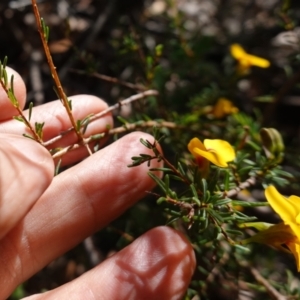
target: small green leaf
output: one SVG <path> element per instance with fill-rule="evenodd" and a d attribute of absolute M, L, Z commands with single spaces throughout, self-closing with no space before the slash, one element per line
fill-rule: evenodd
<path fill-rule="evenodd" d="M 194 197 L 198 198 L 198 194 L 194 185 L 192 184 L 191 183 L 190 188 Z"/>
<path fill-rule="evenodd" d="M 8 90 L 8 97 L 10 100 L 12 104 L 15 108 L 18 108 L 19 107 L 19 103 L 15 96 L 15 95 L 10 87 Z"/>
<path fill-rule="evenodd" d="M 223 171 L 225 172 L 224 181 L 224 187 L 225 191 L 231 190 L 230 189 L 230 185 L 229 187 L 230 181 L 230 175 L 228 171 L 227 170 Z"/>
<path fill-rule="evenodd" d="M 46 41 L 47 42 L 48 42 L 49 36 L 49 28 L 45 23 L 44 19 L 43 18 L 39 19 L 41 20 L 42 29 L 44 36 L 44 37 Z"/>
<path fill-rule="evenodd" d="M 90 114 L 92 115 L 89 115 L 82 120 L 82 122 L 81 126 L 83 126 L 83 131 L 82 129 L 83 134 L 85 133 L 90 122 L 90 117 L 94 114 Z"/>
<path fill-rule="evenodd" d="M 170 179 L 171 178 L 178 181 L 184 182 L 184 179 L 178 176 L 170 174 L 169 177 L 170 175 Z"/>
<path fill-rule="evenodd" d="M 62 160 L 60 158 L 56 166 L 55 167 L 55 175 L 54 173 L 55 176 L 59 174 L 59 170 L 61 165 Z"/>
<path fill-rule="evenodd" d="M 128 121 L 124 118 L 120 116 L 117 116 L 117 118 L 121 123 L 125 125 L 128 124 Z"/>
<path fill-rule="evenodd" d="M 280 175 L 284 177 L 290 178 L 294 178 L 294 175 L 286 171 L 282 170 L 278 168 L 274 170 L 275 174 Z"/>
<path fill-rule="evenodd" d="M 157 171 L 168 172 L 172 172 L 172 169 L 163 167 L 161 168 L 151 168 L 150 171 Z"/>
<path fill-rule="evenodd" d="M 105 135 L 105 133 L 101 133 L 97 134 L 90 136 L 91 140 L 98 140 L 104 137 Z"/>
<path fill-rule="evenodd" d="M 152 149 L 152 145 L 149 143 L 150 142 L 141 138 L 140 141 L 146 148 L 151 149 Z"/>
<path fill-rule="evenodd" d="M 246 140 L 246 144 L 252 147 L 254 150 L 259 151 L 261 150 L 261 146 L 257 145 L 257 144 L 250 140 L 248 140 L 247 142 Z"/>
<path fill-rule="evenodd" d="M 242 251 L 246 253 L 250 253 L 252 251 L 250 249 L 244 246 L 236 244 L 232 245 L 237 249 Z"/>
<path fill-rule="evenodd" d="M 224 221 L 222 217 L 222 216 L 219 215 L 215 210 L 208 208 L 207 211 L 215 220 L 216 221 L 217 221 L 220 226 Z"/>
<path fill-rule="evenodd" d="M 253 169 L 253 167 L 251 166 L 246 166 L 248 167 L 239 168 L 238 171 L 239 174 L 245 174 L 249 172 L 249 171 Z"/>
<path fill-rule="evenodd" d="M 206 193 L 208 187 L 206 179 L 202 178 L 201 182 L 202 186 L 202 190 L 203 194 L 207 194 Z"/>
<path fill-rule="evenodd" d="M 81 127 L 81 120 L 77 120 L 76 123 L 76 131 L 79 132 Z"/>
<path fill-rule="evenodd" d="M 6 69 L 3 69 L 3 74 L 2 75 L 4 80 L 4 84 L 6 88 L 8 84 L 8 78 Z"/>
<path fill-rule="evenodd" d="M 36 133 L 39 137 L 41 140 L 43 136 L 43 127 L 45 123 L 43 122 L 44 123 L 40 123 L 36 122 L 35 125 L 35 129 Z"/>
<path fill-rule="evenodd" d="M 183 170 L 183 166 L 182 165 L 179 161 L 177 165 L 178 169 L 178 170 L 182 176 L 186 176 L 186 173 L 184 169 Z"/>
<path fill-rule="evenodd" d="M 254 207 L 269 206 L 269 203 L 267 202 L 248 202 L 244 201 L 232 200 L 232 205 L 235 206 L 250 207 Z"/>
<path fill-rule="evenodd" d="M 6 55 L 3 60 L 2 66 L 4 70 L 5 69 L 7 64 L 8 58 Z"/>
<path fill-rule="evenodd" d="M 34 140 L 36 139 L 32 136 L 28 134 L 25 134 L 24 132 L 23 136 L 29 138 L 33 140 Z"/>
<path fill-rule="evenodd" d="M 72 100 L 69 100 L 68 98 L 68 105 L 71 111 L 72 111 Z"/>
<path fill-rule="evenodd" d="M 156 183 L 162 190 L 162 191 L 166 193 L 166 189 L 165 184 L 161 179 L 154 174 L 150 172 L 148 172 L 148 174 Z"/>
<path fill-rule="evenodd" d="M 14 93 L 14 75 L 11 75 L 10 80 L 10 88 L 13 95 Z"/>
<path fill-rule="evenodd" d="M 165 197 L 161 197 L 157 199 L 157 204 L 161 204 L 161 203 L 166 201 L 166 198 Z"/>
<path fill-rule="evenodd" d="M 215 203 L 214 201 L 214 205 L 219 206 L 221 206 L 227 204 L 231 202 L 231 199 L 227 198 L 223 199 L 221 199 L 216 201 Z"/>
<path fill-rule="evenodd" d="M 13 116 L 13 120 L 14 119 L 25 124 L 26 124 L 25 121 L 22 116 Z"/>

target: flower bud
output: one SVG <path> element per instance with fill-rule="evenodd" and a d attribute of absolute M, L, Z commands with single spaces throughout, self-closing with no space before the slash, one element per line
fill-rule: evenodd
<path fill-rule="evenodd" d="M 276 129 L 272 128 L 261 128 L 260 133 L 261 139 L 265 153 L 268 158 L 273 160 L 273 159 L 278 161 L 279 163 L 282 159 L 284 154 L 284 144 L 281 135 Z"/>

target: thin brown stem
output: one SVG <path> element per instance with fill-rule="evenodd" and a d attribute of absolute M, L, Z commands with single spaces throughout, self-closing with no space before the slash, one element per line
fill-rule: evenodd
<path fill-rule="evenodd" d="M 223 197 L 227 197 L 230 198 L 238 194 L 241 190 L 249 188 L 249 187 L 254 185 L 256 182 L 256 177 L 250 177 L 245 181 L 239 184 L 240 185 L 236 187 L 227 192 L 224 192 Z"/>
<path fill-rule="evenodd" d="M 72 125 L 73 129 L 75 132 L 77 136 L 79 143 L 81 143 L 84 141 L 83 136 L 80 130 L 77 125 L 72 113 L 71 106 L 67 97 L 64 91 L 54 64 L 52 58 L 48 45 L 45 34 L 40 15 L 37 5 L 35 0 L 32 0 L 32 5 L 36 21 L 36 22 L 42 43 L 43 47 L 51 73 L 53 80 L 54 80 L 58 95 L 61 101 L 65 108 Z M 86 148 L 90 155 L 93 154 L 88 146 L 89 145 L 85 145 Z"/>
<path fill-rule="evenodd" d="M 132 102 L 151 96 L 156 96 L 158 95 L 158 91 L 154 90 L 147 90 L 149 91 L 142 92 L 138 94 L 132 96 L 121 101 L 120 101 L 114 105 L 111 106 L 97 114 L 93 115 L 89 117 L 89 122 L 91 122 L 102 117 L 124 105 L 126 105 Z M 59 140 L 68 133 L 75 130 L 72 126 L 70 128 L 63 132 L 59 134 L 59 135 L 44 143 L 44 146 L 48 146 Z M 109 134 L 119 133 L 127 131 L 124 127 L 120 127 L 123 128 L 120 132 L 116 132 L 112 133 L 110 130 L 108 133 Z M 125 126 L 131 126 L 129 125 L 131 124 L 127 125 Z"/>
<path fill-rule="evenodd" d="M 248 268 L 255 279 L 255 280 L 263 286 L 264 286 L 268 294 L 275 300 L 287 300 L 287 297 L 283 295 L 274 288 L 268 281 L 268 280 L 263 277 L 257 269 L 252 266 L 250 266 L 248 262 L 242 261 L 238 261 L 240 266 L 244 268 Z"/>
<path fill-rule="evenodd" d="M 278 292 L 264 277 L 260 274 L 258 270 L 253 267 L 249 267 L 250 271 L 254 277 L 256 281 L 264 286 L 268 293 L 272 298 L 272 299 L 279 300 L 286 300 L 287 298 L 287 297 Z"/>
<path fill-rule="evenodd" d="M 142 85 L 138 84 L 133 84 L 129 82 L 123 81 L 117 78 L 108 76 L 103 74 L 100 74 L 96 72 L 90 73 L 87 72 L 74 69 L 70 69 L 71 72 L 82 75 L 86 75 L 92 77 L 93 77 L 109 82 L 116 84 L 121 85 L 128 88 L 139 91 L 145 91 L 146 89 L 146 87 Z"/>
<path fill-rule="evenodd" d="M 13 103 L 13 105 L 17 111 L 19 115 L 22 119 L 28 129 L 29 129 L 33 136 L 33 139 L 37 141 L 38 143 L 43 144 L 43 142 L 39 135 L 37 134 L 35 130 L 32 126 L 30 122 L 27 119 L 23 113 L 23 112 L 20 108 L 18 104 L 14 105 Z M 9 91 L 4 82 L 0 78 L 0 83 L 3 89 L 9 98 Z"/>
<path fill-rule="evenodd" d="M 163 121 L 158 121 L 153 120 L 149 121 L 140 121 L 136 123 L 130 123 L 123 126 L 119 127 L 109 130 L 107 134 L 110 135 L 118 134 L 126 132 L 135 130 L 139 128 L 147 128 L 158 127 L 158 128 L 162 127 L 171 128 L 169 129 L 183 128 L 183 127 L 173 122 Z"/>
<path fill-rule="evenodd" d="M 135 130 L 139 128 L 145 128 L 162 127 L 175 128 L 179 128 L 177 124 L 176 123 L 163 121 L 164 122 L 156 121 L 139 121 L 138 123 L 126 124 L 126 126 L 123 126 L 111 129 L 106 132 L 101 133 L 91 136 L 88 138 L 84 139 L 84 143 L 89 143 L 96 140 L 103 138 L 104 136 L 124 133 L 126 132 Z M 83 145 L 79 144 L 75 144 L 70 146 L 69 146 L 60 150 L 53 155 L 53 158 L 57 158 L 62 156 L 68 152 L 77 149 Z M 53 139 L 52 138 L 51 143 L 58 140 L 57 137 Z M 43 144 L 49 146 L 50 145 L 49 141 L 45 143 Z"/>

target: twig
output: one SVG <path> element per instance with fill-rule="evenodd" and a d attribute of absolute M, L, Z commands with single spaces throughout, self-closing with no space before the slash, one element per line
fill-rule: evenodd
<path fill-rule="evenodd" d="M 225 197 L 231 198 L 232 197 L 239 193 L 242 190 L 250 187 L 251 186 L 255 185 L 256 182 L 256 178 L 254 177 L 250 177 L 245 181 L 240 184 L 236 187 L 227 192 L 225 191 L 223 195 Z"/>
<path fill-rule="evenodd" d="M 276 300 L 287 300 L 287 297 L 278 292 L 274 287 L 270 285 L 270 283 L 260 274 L 258 270 L 253 267 L 247 266 L 254 277 L 256 281 L 264 286 L 271 297 Z"/>
<path fill-rule="evenodd" d="M 29 129 L 33 136 L 34 140 L 36 140 L 38 143 L 43 144 L 43 142 L 39 135 L 36 132 L 29 121 L 25 116 L 23 113 L 22 109 L 20 109 L 18 100 L 15 97 L 13 90 L 13 86 L 11 86 L 9 90 L 9 87 L 8 89 L 4 81 L 0 77 L 0 83 L 3 89 L 9 98 L 10 98 L 9 93 L 10 95 L 10 89 L 11 91 L 15 101 L 14 102 L 16 103 L 12 103 L 12 104 L 18 112 L 18 113 L 22 120 L 22 123 L 23 121 L 28 129 Z M 11 85 L 13 85 L 13 77 L 11 77 Z M 5 70 L 2 71 L 5 72 Z"/>
<path fill-rule="evenodd" d="M 110 112 L 119 108 L 124 105 L 126 105 L 134 101 L 136 101 L 149 96 L 156 96 L 159 94 L 158 91 L 154 90 L 147 90 L 149 91 L 142 92 L 138 94 L 132 96 L 119 102 L 114 105 L 113 105 L 101 112 L 97 114 L 93 115 L 89 118 L 89 122 L 91 122 L 102 117 Z M 75 128 L 71 127 L 65 131 L 61 133 L 57 136 L 48 141 L 43 144 L 44 146 L 48 146 L 59 140 L 66 134 L 74 130 L 74 129 Z"/>
<path fill-rule="evenodd" d="M 45 30 L 45 26 L 42 22 L 37 5 L 35 0 L 32 0 L 32 5 L 35 17 L 36 18 L 36 22 L 41 39 L 43 47 L 47 60 L 57 91 L 59 97 L 61 101 L 65 108 L 72 125 L 80 143 L 84 141 L 83 136 L 73 116 L 70 103 L 64 91 L 55 67 L 50 52 L 48 45 L 47 38 L 48 33 Z M 84 144 L 87 150 L 90 155 L 92 154 L 91 150 L 87 144 Z"/>
<path fill-rule="evenodd" d="M 287 300 L 288 298 L 276 290 L 260 273 L 257 269 L 251 266 L 250 266 L 248 262 L 244 261 L 237 260 L 238 263 L 241 267 L 249 269 L 251 273 L 257 282 L 264 286 L 269 295 L 275 300 Z"/>
<path fill-rule="evenodd" d="M 142 85 L 138 84 L 131 84 L 133 83 L 123 81 L 117 78 L 108 76 L 106 75 L 100 74 L 96 72 L 90 73 L 87 72 L 74 69 L 70 69 L 69 71 L 77 74 L 91 76 L 89 77 L 94 77 L 99 79 L 124 86 L 128 88 L 140 91 L 145 91 L 146 89 L 147 88 Z"/>
<path fill-rule="evenodd" d="M 73 150 L 80 148 L 83 145 L 78 144 L 75 144 L 71 145 L 60 150 L 56 152 L 52 156 L 53 159 L 61 157 L 67 153 Z"/>
<path fill-rule="evenodd" d="M 175 128 L 179 128 L 179 127 L 176 123 L 163 121 L 138 121 L 137 123 L 127 124 L 124 126 L 119 127 L 111 129 L 106 132 L 100 133 L 92 136 L 88 138 L 84 139 L 84 143 L 89 143 L 96 140 L 100 139 L 107 135 L 113 135 L 135 130 L 135 129 L 140 128 L 161 127 Z M 62 156 L 71 151 L 77 149 L 83 145 L 80 144 L 73 144 L 58 151 L 54 154 L 52 156 L 53 158 L 57 158 Z M 49 141 L 48 142 L 44 144 L 44 145 L 48 143 Z M 50 140 L 53 141 L 54 139 Z"/>
<path fill-rule="evenodd" d="M 135 123 L 126 124 L 123 126 L 109 130 L 107 134 L 109 135 L 118 134 L 125 132 L 134 130 L 138 128 L 142 128 L 159 127 L 164 127 L 173 129 L 178 128 L 183 128 L 183 127 L 173 122 L 165 121 L 158 121 L 153 120 L 149 121 L 139 121 Z"/>

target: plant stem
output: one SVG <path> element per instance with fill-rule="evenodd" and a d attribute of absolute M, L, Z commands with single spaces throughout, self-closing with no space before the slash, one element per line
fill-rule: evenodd
<path fill-rule="evenodd" d="M 80 130 L 77 125 L 72 113 L 69 101 L 64 91 L 57 72 L 53 62 L 51 54 L 49 49 L 41 19 L 39 11 L 35 0 L 32 0 L 32 5 L 34 13 L 36 20 L 36 22 L 41 39 L 44 50 L 47 60 L 51 73 L 53 80 L 54 80 L 58 95 L 61 101 L 65 108 L 67 113 L 78 139 L 79 143 L 83 143 L 87 149 L 90 155 L 92 154 L 91 150 L 85 142 L 82 134 Z"/>

